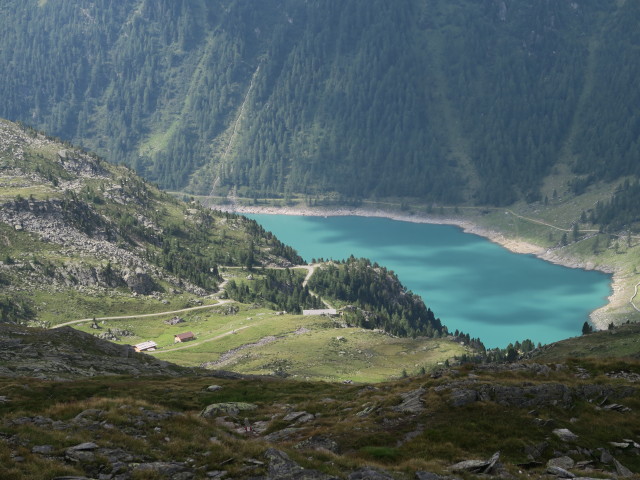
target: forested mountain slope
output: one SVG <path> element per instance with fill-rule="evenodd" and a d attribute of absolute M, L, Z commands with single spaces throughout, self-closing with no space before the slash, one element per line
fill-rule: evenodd
<path fill-rule="evenodd" d="M 223 194 L 236 185 L 243 196 L 334 194 L 337 199 L 402 196 L 443 203 L 508 204 L 518 199 L 538 200 L 541 181 L 560 163 L 567 164 L 584 184 L 639 174 L 640 124 L 638 89 L 640 4 L 631 1 L 595 0 L 542 2 L 531 0 L 356 0 L 352 1 L 244 0 L 126 0 L 111 2 L 104 0 L 6 0 L 0 7 L 0 115 L 30 124 L 94 150 L 115 162 L 123 161 L 164 188 Z"/>

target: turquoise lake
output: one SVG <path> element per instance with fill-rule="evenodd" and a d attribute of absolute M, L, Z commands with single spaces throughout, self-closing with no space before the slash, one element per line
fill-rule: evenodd
<path fill-rule="evenodd" d="M 487 348 L 504 347 L 509 343 L 528 338 L 535 342 L 544 344 L 581 334 L 582 325 L 591 311 L 606 304 L 610 289 L 611 276 L 598 272 L 567 268 L 546 262 L 529 255 L 515 254 L 481 237 L 465 233 L 455 226 L 421 224 L 369 217 L 327 217 L 268 215 L 246 215 L 256 220 L 285 243 L 294 247 L 305 260 L 319 258 L 340 260 L 351 256 L 366 257 L 394 271 L 405 286 L 422 297 L 425 302 L 451 331 L 459 330 L 481 339 Z"/>

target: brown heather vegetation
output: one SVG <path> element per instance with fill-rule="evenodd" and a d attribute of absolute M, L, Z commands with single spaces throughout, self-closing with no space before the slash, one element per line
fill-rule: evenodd
<path fill-rule="evenodd" d="M 594 459 L 580 453 L 575 460 L 595 460 L 593 471 L 582 476 L 606 477 L 612 466 L 599 463 L 599 448 L 608 448 L 622 464 L 633 471 L 640 472 L 640 457 L 636 451 L 617 451 L 608 443 L 628 439 L 640 440 L 640 422 L 636 413 L 640 408 L 639 394 L 618 400 L 632 412 L 609 411 L 599 408 L 600 399 L 572 397 L 571 405 L 542 405 L 536 408 L 511 406 L 493 400 L 477 401 L 456 407 L 452 405 L 452 391 L 459 385 L 517 387 L 563 384 L 571 390 L 590 385 L 633 388 L 633 382 L 605 375 L 613 371 L 640 374 L 639 360 L 584 360 L 572 360 L 565 367 L 552 366 L 537 375 L 531 368 L 495 367 L 488 369 L 464 365 L 437 375 L 412 377 L 393 382 L 370 385 L 350 385 L 269 378 L 230 379 L 201 376 L 170 378 L 101 377 L 60 382 L 23 378 L 0 378 L 0 394 L 8 399 L 0 405 L 0 479 L 53 478 L 57 476 L 95 474 L 106 469 L 108 462 L 97 454 L 91 463 L 64 462 L 65 449 L 83 442 L 94 442 L 102 448 L 121 448 L 141 462 L 184 462 L 194 468 L 197 478 L 204 478 L 206 471 L 226 470 L 230 478 L 246 478 L 264 473 L 265 465 L 251 463 L 250 458 L 262 461 L 265 450 L 272 445 L 287 452 L 301 466 L 338 476 L 365 465 L 374 465 L 401 478 L 413 478 L 416 471 L 446 472 L 449 465 L 470 458 L 488 458 L 498 450 L 508 471 L 517 478 L 542 475 L 544 466 L 527 473 L 514 465 L 528 462 L 524 447 L 547 442 L 541 462 L 577 447 L 593 452 Z M 198 416 L 204 407 L 215 402 L 252 402 L 259 408 L 226 418 L 237 426 Z M 406 412 L 393 409 L 402 402 L 400 395 L 423 387 L 422 410 Z M 294 448 L 300 441 L 313 437 L 329 438 L 338 444 L 337 451 Z M 15 419 L 40 416 L 67 424 L 65 429 L 38 426 L 35 422 L 15 423 Z M 298 426 L 284 420 L 286 413 L 300 410 L 314 414 L 314 419 Z M 575 445 L 567 445 L 551 433 L 554 428 L 568 428 L 580 437 Z M 260 434 L 244 434 L 242 427 L 244 416 L 255 426 L 264 421 L 267 428 Z M 279 441 L 269 441 L 263 436 L 293 426 L 301 429 Z M 52 445 L 52 455 L 41 455 L 30 452 L 35 445 Z M 130 478 L 141 479 L 163 478 L 152 472 L 137 472 Z M 205 390 L 212 382 L 223 388 L 212 393 Z M 97 421 L 84 424 L 76 419 L 80 416 Z"/>

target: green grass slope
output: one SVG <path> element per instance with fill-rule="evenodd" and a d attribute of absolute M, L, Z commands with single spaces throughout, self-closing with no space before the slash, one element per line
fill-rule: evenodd
<path fill-rule="evenodd" d="M 535 361 L 550 363 L 556 361 L 565 361 L 569 359 L 587 358 L 604 360 L 609 359 L 640 359 L 640 323 L 622 325 L 606 330 L 568 339 L 544 346 L 527 356 Z"/>

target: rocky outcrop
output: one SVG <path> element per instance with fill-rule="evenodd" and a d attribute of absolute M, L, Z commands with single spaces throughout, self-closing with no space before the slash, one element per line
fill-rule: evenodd
<path fill-rule="evenodd" d="M 562 456 L 556 458 L 550 459 L 547 463 L 547 467 L 553 467 L 553 466 L 562 468 L 566 470 L 572 469 L 576 465 L 573 459 L 567 456 Z"/>
<path fill-rule="evenodd" d="M 560 478 L 568 478 L 572 479 L 576 477 L 574 474 L 560 467 L 556 466 L 549 466 L 546 471 L 548 474 L 556 476 Z"/>
<path fill-rule="evenodd" d="M 616 387 L 608 385 L 590 384 L 571 387 L 558 383 L 549 383 L 517 386 L 482 383 L 466 380 L 442 385 L 435 387 L 435 391 L 440 392 L 449 391 L 449 403 L 454 406 L 459 407 L 480 401 L 491 402 L 510 407 L 527 408 L 537 408 L 547 406 L 554 406 L 569 408 L 579 399 L 592 400 L 606 398 L 625 398 L 637 394 L 637 389 L 630 386 L 624 386 Z"/>
<path fill-rule="evenodd" d="M 123 337 L 127 337 L 134 336 L 134 333 L 130 331 L 125 329 L 114 328 L 110 328 L 105 332 L 103 332 L 97 335 L 97 337 L 103 340 L 107 340 L 112 342 L 119 341 Z M 98 325 L 97 323 L 93 323 L 91 328 L 94 328 L 94 325 Z M 96 328 L 100 328 L 99 326 Z"/>
<path fill-rule="evenodd" d="M 460 478 L 458 477 L 447 476 L 443 476 L 436 474 L 432 472 L 422 471 L 417 471 L 416 474 L 416 479 L 419 480 L 460 480 Z"/>
<path fill-rule="evenodd" d="M 272 442 L 279 442 L 287 440 L 291 440 L 292 438 L 297 436 L 305 430 L 303 428 L 293 427 L 288 427 L 283 429 L 273 432 L 265 436 L 265 440 Z"/>
<path fill-rule="evenodd" d="M 327 437 L 321 436 L 313 436 L 295 445 L 294 448 L 301 450 L 309 449 L 314 450 L 327 450 L 335 453 L 339 453 L 339 445 L 333 440 Z"/>
<path fill-rule="evenodd" d="M 412 413 L 419 413 L 424 410 L 424 406 L 422 402 L 421 396 L 425 394 L 427 390 L 423 388 L 419 388 L 419 389 L 401 394 L 401 398 L 403 399 L 402 403 L 391 409 L 397 412 Z"/>
<path fill-rule="evenodd" d="M 242 411 L 248 411 L 257 409 L 257 405 L 244 402 L 228 402 L 224 403 L 219 403 L 208 405 L 200 414 L 201 417 L 206 418 L 214 418 L 220 416 L 230 415 L 234 416 L 239 414 Z"/>
<path fill-rule="evenodd" d="M 80 176 L 84 178 L 108 178 L 108 172 L 103 166 L 101 162 L 95 158 L 76 150 L 70 150 L 64 149 L 57 152 L 58 162 L 64 170 L 76 176 Z"/>
<path fill-rule="evenodd" d="M 496 452 L 489 460 L 468 460 L 457 463 L 449 467 L 450 470 L 454 472 L 464 472 L 488 474 L 494 473 L 497 469 L 499 464 L 498 463 L 500 456 L 499 452 Z"/>
<path fill-rule="evenodd" d="M 308 422 L 314 419 L 316 415 L 303 411 L 295 411 L 297 412 L 292 412 L 284 416 L 282 420 L 288 422 L 296 424 L 300 424 Z"/>
<path fill-rule="evenodd" d="M 330 476 L 314 470 L 305 469 L 295 462 L 291 460 L 285 452 L 270 447 L 265 453 L 265 457 L 268 462 L 268 475 L 263 477 L 258 477 L 254 480 L 339 480 L 338 477 Z"/>
<path fill-rule="evenodd" d="M 348 476 L 348 480 L 394 480 L 394 477 L 387 472 L 382 471 L 371 467 L 364 467 L 352 473 Z"/>
<path fill-rule="evenodd" d="M 132 292 L 143 295 L 148 295 L 159 289 L 158 288 L 152 277 L 141 268 L 137 268 L 135 271 L 127 272 L 124 277 L 124 280 Z"/>
<path fill-rule="evenodd" d="M 96 440 L 68 446 L 62 449 L 57 449 L 50 445 L 35 445 L 31 447 L 31 453 L 42 456 L 48 460 L 75 466 L 85 472 L 90 477 L 58 477 L 63 478 L 115 478 L 126 480 L 137 478 L 155 478 L 190 479 L 195 477 L 195 468 L 186 462 L 172 461 L 152 461 L 144 456 L 129 451 L 125 445 L 119 448 L 106 446 L 103 440 Z M 31 417 L 19 417 L 3 422 L 4 426 L 13 427 L 23 425 L 28 425 L 36 429 L 50 430 L 72 434 L 79 431 L 88 431 L 101 432 L 116 428 L 106 420 L 107 412 L 97 409 L 90 409 L 82 412 L 75 417 L 67 421 L 54 420 L 48 417 L 39 416 Z M 158 424 L 174 417 L 183 416 L 180 412 L 168 411 L 159 412 L 142 408 L 134 408 L 128 405 L 121 405 L 119 411 L 131 424 L 126 429 L 127 434 L 139 441 L 144 438 L 148 429 L 161 429 Z M 10 437 L 4 441 L 10 444 L 25 444 L 25 440 L 17 437 Z"/>
<path fill-rule="evenodd" d="M 183 375 L 194 370 L 168 363 L 143 354 L 135 353 L 132 347 L 125 345 L 118 345 L 68 327 L 49 330 L 30 329 L 10 324 L 0 323 L 0 376 L 14 377 L 19 376 L 53 379 L 74 378 L 82 376 L 91 376 L 121 374 L 126 375 Z"/>
<path fill-rule="evenodd" d="M 627 371 L 614 371 L 606 373 L 607 377 L 615 379 L 622 379 L 626 381 L 633 382 L 640 382 L 640 374 Z"/>
<path fill-rule="evenodd" d="M 37 235 L 42 241 L 60 246 L 59 255 L 74 258 L 74 261 L 63 264 L 41 264 L 32 261 L 27 268 L 29 273 L 25 278 L 24 274 L 19 277 L 29 286 L 67 287 L 79 285 L 93 287 L 113 288 L 127 285 L 134 293 L 147 295 L 158 289 L 156 279 L 164 280 L 189 292 L 201 296 L 208 293 L 203 289 L 185 281 L 181 281 L 144 259 L 143 251 L 134 246 L 118 242 L 118 227 L 109 220 L 96 213 L 85 203 L 74 201 L 70 207 L 62 200 L 30 200 L 22 199 L 5 203 L 0 210 L 0 223 L 4 223 L 25 232 Z M 103 263 L 103 267 L 95 267 L 95 258 Z M 83 258 L 91 258 L 90 262 L 83 262 Z M 16 264 L 15 269 L 23 267 Z"/>
<path fill-rule="evenodd" d="M 592 448 L 596 438 L 583 423 L 578 437 L 554 424 L 579 424 L 582 406 L 569 412 L 556 407 L 544 411 L 556 415 L 551 427 L 545 425 L 544 431 L 518 431 L 508 442 L 523 442 L 521 453 L 509 452 L 510 462 L 525 455 L 529 461 L 515 465 L 505 462 L 497 453 L 486 460 L 481 455 L 484 445 L 452 446 L 458 452 L 469 452 L 453 465 L 450 457 L 435 457 L 414 463 L 408 455 L 399 462 L 390 461 L 369 467 L 359 449 L 380 434 L 398 441 L 388 451 L 417 451 L 434 431 L 426 431 L 430 422 L 441 422 L 439 408 L 444 410 L 447 422 L 459 422 L 459 428 L 473 428 L 474 416 L 496 411 L 494 421 L 500 421 L 518 408 L 478 405 L 466 412 L 457 411 L 436 397 L 434 390 L 444 386 L 480 391 L 483 384 L 476 375 L 463 380 L 433 387 L 446 378 L 411 380 L 413 387 L 408 389 L 405 383 L 360 387 L 330 386 L 337 399 L 298 393 L 299 389 L 282 388 L 282 397 L 275 401 L 271 395 L 256 404 L 241 402 L 212 403 L 199 414 L 196 409 L 203 398 L 237 395 L 241 399 L 245 388 L 229 380 L 213 386 L 207 379 L 168 381 L 153 379 L 153 385 L 172 385 L 171 396 L 157 395 L 160 389 L 147 390 L 142 402 L 131 407 L 130 381 L 126 381 L 123 403 L 114 405 L 110 396 L 100 401 L 80 402 L 84 409 L 71 415 L 45 404 L 39 412 L 25 416 L 23 406 L 11 407 L 20 400 L 13 394 L 0 398 L 4 410 L 15 412 L 0 419 L 0 440 L 32 462 L 34 456 L 41 455 L 54 464 L 71 466 L 88 478 L 131 480 L 138 478 L 169 478 L 176 479 L 225 478 L 329 480 L 338 477 L 344 480 L 456 480 L 478 478 L 585 478 L 589 475 L 611 478 L 634 478 L 632 471 L 640 444 L 626 435 L 612 437 L 601 443 L 605 448 Z M 32 331 L 24 330 L 20 335 L 7 337 L 0 330 L 0 341 L 8 349 L 19 351 Z M 401 393 L 403 402 L 424 408 L 423 399 L 429 398 L 429 412 L 410 413 L 404 409 L 392 410 Z M 178 424 L 197 426 L 204 435 L 195 446 L 184 448 L 192 434 L 191 428 L 177 428 Z M 493 387 L 526 388 L 536 385 L 512 385 L 513 377 L 509 375 L 504 379 L 494 379 Z M 358 417 L 358 410 L 368 404 L 377 405 L 376 414 Z M 115 444 L 112 437 L 102 432 L 115 430 L 131 439 Z M 491 435 L 483 421 L 481 436 L 494 443 L 501 440 Z M 185 407 L 177 399 L 187 400 L 184 412 L 168 411 L 167 400 L 179 410 Z M 36 430 L 60 432 L 55 436 L 35 435 Z M 110 346 L 113 356 L 122 355 L 119 346 Z M 156 405 L 147 404 L 156 394 L 161 401 Z M 413 470 L 428 465 L 436 471 Z M 441 400 L 446 400 L 450 392 L 445 387 Z M 602 414 L 624 418 L 615 411 Z M 279 397 L 281 384 L 277 388 L 270 390 Z M 318 401 L 332 406 L 326 409 L 318 405 Z M 72 338 L 68 348 L 77 348 Z"/>
<path fill-rule="evenodd" d="M 184 319 L 178 316 L 176 316 L 172 318 L 164 321 L 163 323 L 164 323 L 171 326 L 176 325 L 180 323 L 184 323 L 185 321 Z"/>

